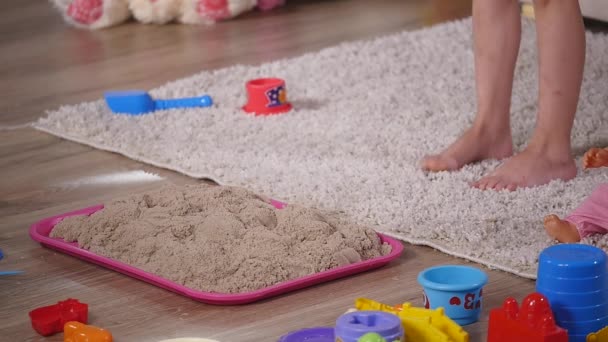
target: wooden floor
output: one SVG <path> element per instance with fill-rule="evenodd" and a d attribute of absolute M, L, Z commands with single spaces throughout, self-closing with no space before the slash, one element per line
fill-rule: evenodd
<path fill-rule="evenodd" d="M 42 339 L 31 329 L 27 312 L 72 296 L 90 305 L 90 323 L 109 329 L 117 341 L 152 341 L 185 336 L 213 338 L 225 342 L 254 341 L 273 341 L 286 332 L 300 328 L 331 325 L 361 295 L 388 303 L 412 302 L 421 306 L 421 290 L 416 281 L 417 272 L 436 264 L 465 262 L 427 248 L 407 245 L 402 258 L 383 269 L 325 284 L 248 306 L 222 307 L 202 304 L 119 274 L 46 249 L 31 241 L 28 235 L 29 225 L 42 218 L 105 201 L 120 195 L 156 188 L 167 181 L 180 184 L 200 182 L 181 175 L 133 161 L 121 156 L 62 140 L 26 127 L 14 128 L 40 118 L 46 109 L 99 98 L 104 90 L 122 88 L 151 88 L 198 71 L 241 63 L 254 64 L 313 51 L 345 41 L 363 39 L 403 30 L 409 30 L 471 15 L 470 0 L 300 0 L 288 0 L 288 6 L 270 13 L 250 13 L 238 19 L 211 27 L 177 25 L 149 26 L 133 23 L 106 30 L 92 32 L 68 28 L 45 0 L 2 0 L 0 5 L 0 246 L 5 254 L 0 270 L 25 270 L 23 275 L 0 278 L 0 341 L 62 341 L 62 335 Z M 488 310 L 501 304 L 505 297 L 512 296 L 519 300 L 534 289 L 534 283 L 505 273 L 487 270 L 491 280 L 484 290 L 484 311 L 480 322 L 466 327 L 473 341 L 485 341 Z M 122 184 L 104 181 L 104 176 L 123 176 L 139 170 L 156 173 L 165 179 L 158 181 L 136 180 Z"/>

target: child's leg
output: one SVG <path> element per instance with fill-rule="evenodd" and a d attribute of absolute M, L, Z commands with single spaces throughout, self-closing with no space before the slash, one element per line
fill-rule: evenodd
<path fill-rule="evenodd" d="M 585 55 L 585 32 L 579 5 L 577 0 L 534 0 L 539 54 L 539 104 L 537 122 L 532 138 L 525 150 L 507 161 L 490 175 L 473 184 L 482 189 L 497 189 L 535 186 L 547 183 L 554 179 L 568 180 L 576 176 L 576 168 L 571 154 L 570 135 L 578 100 L 582 78 Z"/>
<path fill-rule="evenodd" d="M 604 234 L 608 233 L 608 184 L 602 184 L 595 189 L 575 210 L 562 220 L 554 215 L 550 215 L 545 218 L 545 228 L 549 236 L 554 238 L 561 242 L 576 242 L 585 237 L 594 234 Z"/>
<path fill-rule="evenodd" d="M 521 24 L 520 9 L 517 0 L 473 0 L 473 20 L 477 109 L 477 113 L 473 126 L 463 133 L 464 134 L 445 150 L 439 154 L 425 157 L 422 161 L 422 168 L 432 171 L 455 170 L 469 163 L 490 158 L 501 159 L 512 155 L 512 142 L 510 130 L 510 103 L 514 69 L 518 53 L 521 34 Z"/>
<path fill-rule="evenodd" d="M 598 233 L 604 234 L 608 233 L 608 184 L 601 184 L 580 204 L 578 208 L 568 215 L 565 220 L 575 224 L 579 228 L 579 232 L 582 237 Z"/>

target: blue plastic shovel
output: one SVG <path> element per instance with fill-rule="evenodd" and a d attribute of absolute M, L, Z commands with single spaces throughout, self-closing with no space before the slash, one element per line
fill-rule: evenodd
<path fill-rule="evenodd" d="M 159 100 L 153 99 L 146 91 L 138 90 L 129 90 L 127 91 L 111 91 L 104 94 L 105 99 L 108 106 L 114 113 L 133 115 L 139 115 L 148 113 L 159 110 L 178 108 L 209 107 L 213 105 L 212 97 L 206 95 L 198 97 Z"/>

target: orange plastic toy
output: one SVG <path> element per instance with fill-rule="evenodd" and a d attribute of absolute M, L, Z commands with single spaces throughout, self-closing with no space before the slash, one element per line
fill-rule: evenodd
<path fill-rule="evenodd" d="M 608 166 L 608 148 L 591 148 L 584 154 L 583 159 L 583 166 L 585 169 L 590 168 L 596 168 Z"/>
<path fill-rule="evenodd" d="M 89 325 L 86 325 L 79 322 L 72 321 L 66 323 L 64 327 L 64 342 L 112 342 L 113 340 L 112 336 L 110 332 L 104 329 Z"/>
<path fill-rule="evenodd" d="M 488 337 L 488 342 L 510 342 L 515 341 L 538 342 L 568 342 L 568 335 L 566 330 L 559 327 L 555 323 L 548 299 L 541 294 L 535 292 L 527 296 L 523 302 L 521 308 L 519 308 L 516 300 L 510 297 L 505 300 L 501 308 L 496 308 L 491 310 L 490 315 Z"/>

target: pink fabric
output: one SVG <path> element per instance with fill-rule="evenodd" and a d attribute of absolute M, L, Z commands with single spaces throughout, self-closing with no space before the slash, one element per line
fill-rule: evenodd
<path fill-rule="evenodd" d="M 273 9 L 277 7 L 282 6 L 285 4 L 285 0 L 258 0 L 257 3 L 257 7 L 260 9 L 265 11 Z"/>
<path fill-rule="evenodd" d="M 608 184 L 601 184 L 580 204 L 578 208 L 577 208 L 564 219 L 576 225 L 581 238 L 595 234 L 604 234 L 608 233 Z"/>

